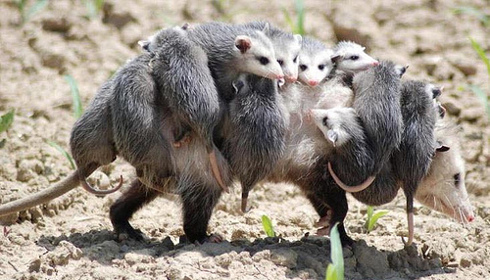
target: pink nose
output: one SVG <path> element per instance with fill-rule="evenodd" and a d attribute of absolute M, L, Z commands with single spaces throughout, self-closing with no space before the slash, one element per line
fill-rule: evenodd
<path fill-rule="evenodd" d="M 284 79 L 284 76 L 282 75 L 276 75 L 276 79 L 281 80 L 279 79 Z"/>
<path fill-rule="evenodd" d="M 314 87 L 315 86 L 319 84 L 319 82 L 314 80 L 312 80 L 308 81 L 308 83 L 309 85 Z"/>
<path fill-rule="evenodd" d="M 290 76 L 286 75 L 285 78 L 286 82 L 293 83 L 297 81 L 297 78 L 293 76 Z"/>
<path fill-rule="evenodd" d="M 468 222 L 472 222 L 474 220 L 474 216 L 473 215 L 469 215 L 467 218 Z"/>
<path fill-rule="evenodd" d="M 378 63 L 380 62 L 376 61 L 372 63 L 372 66 L 376 66 L 380 64 Z"/>

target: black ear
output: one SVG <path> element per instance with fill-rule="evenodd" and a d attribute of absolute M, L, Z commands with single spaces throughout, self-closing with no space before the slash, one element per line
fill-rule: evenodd
<path fill-rule="evenodd" d="M 185 23 L 180 27 L 184 30 L 186 30 L 190 29 L 191 26 L 190 25 L 187 21 L 186 23 Z"/>
<path fill-rule="evenodd" d="M 143 50 L 148 51 L 149 51 L 149 49 L 150 41 L 148 40 L 141 40 L 137 42 L 139 43 L 138 44 Z"/>
<path fill-rule="evenodd" d="M 245 83 L 241 80 L 235 80 L 232 84 L 233 87 L 235 91 L 235 93 L 238 93 L 245 85 Z"/>
<path fill-rule="evenodd" d="M 400 78 L 404 75 L 406 71 L 409 67 L 409 65 L 403 66 L 398 66 L 397 64 L 396 68 L 397 74 L 398 74 Z"/>
<path fill-rule="evenodd" d="M 443 144 L 441 143 L 443 142 L 437 141 L 436 153 L 437 152 L 445 152 L 451 149 L 450 148 L 450 147 Z"/>
<path fill-rule="evenodd" d="M 344 55 L 337 54 L 332 56 L 331 57 L 331 62 L 335 64 L 337 64 L 338 63 L 344 59 Z"/>

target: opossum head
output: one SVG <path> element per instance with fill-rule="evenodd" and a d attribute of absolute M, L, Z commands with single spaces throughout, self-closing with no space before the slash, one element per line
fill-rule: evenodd
<path fill-rule="evenodd" d="M 342 41 L 337 44 L 333 50 L 334 52 L 331 57 L 331 61 L 335 64 L 337 69 L 347 72 L 354 73 L 368 69 L 379 64 L 377 60 L 365 53 L 365 48 L 353 42 L 347 41 Z"/>
<path fill-rule="evenodd" d="M 138 41 L 138 45 L 144 50 L 153 53 L 159 47 L 171 38 L 175 36 L 181 36 L 186 34 L 186 30 L 190 28 L 186 23 L 182 26 L 177 26 L 163 29 L 159 31 L 145 40 Z"/>
<path fill-rule="evenodd" d="M 281 67 L 284 74 L 284 78 L 287 83 L 292 83 L 297 81 L 298 75 L 299 58 L 298 58 L 301 47 L 302 39 L 301 35 L 297 34 L 294 35 L 287 33 L 280 37 L 273 37 L 271 38 L 274 48 L 277 61 Z"/>
<path fill-rule="evenodd" d="M 463 223 L 470 222 L 474 220 L 473 208 L 470 203 L 467 192 L 465 182 L 465 168 L 458 141 L 451 127 L 445 127 L 439 119 L 436 131 L 437 138 L 439 143 L 444 143 L 444 145 L 438 148 L 434 156 L 428 173 L 419 185 L 415 197 L 419 202 L 435 210 L 443 213 Z"/>
<path fill-rule="evenodd" d="M 238 60 L 236 67 L 240 70 L 240 72 L 253 74 L 271 79 L 280 79 L 284 78 L 283 72 L 277 60 L 273 46 L 269 38 L 263 33 L 269 28 L 266 24 L 265 31 L 260 31 L 254 30 L 253 35 L 252 36 L 242 35 L 237 36 L 234 41 L 236 53 Z"/>
<path fill-rule="evenodd" d="M 314 87 L 321 83 L 330 73 L 333 68 L 333 64 L 330 58 L 333 54 L 332 50 L 325 47 L 319 42 L 312 43 L 310 39 L 305 38 L 303 42 L 303 47 L 300 52 L 299 59 L 299 70 L 298 79 L 299 81 L 312 87 Z M 312 44 L 319 45 L 312 48 L 311 46 Z"/>
<path fill-rule="evenodd" d="M 310 110 L 310 114 L 315 124 L 322 132 L 327 140 L 331 142 L 334 147 L 339 147 L 341 146 L 353 138 L 360 137 L 356 132 L 362 132 L 361 122 L 355 110 L 349 107 L 338 107 L 330 109 L 314 109 Z"/>

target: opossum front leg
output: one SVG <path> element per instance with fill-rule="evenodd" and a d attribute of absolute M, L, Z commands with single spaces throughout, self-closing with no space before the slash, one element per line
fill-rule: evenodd
<path fill-rule="evenodd" d="M 156 198 L 158 194 L 157 191 L 146 187 L 139 179 L 135 179 L 131 184 L 130 189 L 119 198 L 110 208 L 110 218 L 118 240 L 121 241 L 130 238 L 140 241 L 143 240 L 143 235 L 141 231 L 133 228 L 129 222 L 129 220 L 133 214 L 143 206 Z"/>
<path fill-rule="evenodd" d="M 196 242 L 201 244 L 207 242 L 221 242 L 222 238 L 217 235 L 207 235 L 207 227 L 212 214 L 212 212 L 223 190 L 213 185 L 207 185 L 200 183 L 187 183 L 179 185 L 183 206 L 183 220 L 184 225 L 183 228 L 188 240 L 192 243 Z"/>
<path fill-rule="evenodd" d="M 315 186 L 306 186 L 306 195 L 321 218 L 319 222 L 324 226 L 318 230 L 318 234 L 329 234 L 331 229 L 335 223 L 339 222 L 338 229 L 342 245 L 345 246 L 350 246 L 355 242 L 347 234 L 343 222 L 347 214 L 348 208 L 346 193 L 340 189 L 336 187 L 333 181 L 329 183 L 325 178 L 320 181 L 314 182 Z M 322 224 L 321 220 L 328 221 L 327 225 Z"/>

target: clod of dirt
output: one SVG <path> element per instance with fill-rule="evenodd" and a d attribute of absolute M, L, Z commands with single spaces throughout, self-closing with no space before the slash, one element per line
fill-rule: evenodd
<path fill-rule="evenodd" d="M 104 14 L 103 18 L 103 22 L 114 26 L 118 29 L 122 29 L 124 26 L 130 22 L 136 21 L 136 20 L 131 14 L 129 11 L 122 11 L 119 4 L 116 8 L 113 3 L 109 3 L 105 2 L 104 5 L 103 10 Z"/>
<path fill-rule="evenodd" d="M 72 25 L 72 23 L 68 21 L 65 17 L 57 17 L 53 18 L 48 18 L 43 20 L 42 23 L 42 28 L 47 31 L 58 32 L 64 33 L 65 32 L 69 31 Z"/>
<path fill-rule="evenodd" d="M 358 270 L 363 276 L 371 278 L 378 278 L 389 273 L 390 269 L 389 263 L 387 255 L 380 252 L 374 247 L 366 245 L 365 241 L 361 240 L 353 245 L 353 251 L 358 263 Z"/>

